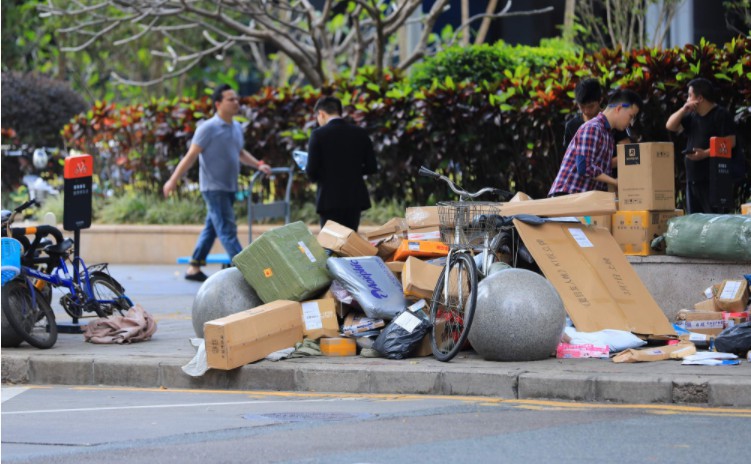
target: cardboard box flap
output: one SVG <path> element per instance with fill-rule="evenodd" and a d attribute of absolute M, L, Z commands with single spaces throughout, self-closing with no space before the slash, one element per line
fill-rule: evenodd
<path fill-rule="evenodd" d="M 587 227 L 581 224 L 549 222 L 539 226 L 531 226 L 514 220 L 520 236 L 546 277 L 550 280 L 558 292 L 570 317 L 579 331 L 592 332 L 607 329 L 623 330 L 646 336 L 660 336 L 675 335 L 674 329 L 638 276 L 611 235 L 604 229 Z"/>
<path fill-rule="evenodd" d="M 334 221 L 328 220 L 317 236 L 318 243 L 323 247 L 331 250 L 338 254 L 345 256 L 357 257 L 362 256 L 373 256 L 377 254 L 377 249 L 353 230 Z"/>
<path fill-rule="evenodd" d="M 596 191 L 591 191 L 582 193 L 567 195 L 551 198 L 517 201 L 499 204 L 500 214 L 506 216 L 520 214 L 528 214 L 551 217 L 577 216 L 587 216 L 613 214 L 616 210 L 615 193 Z"/>
<path fill-rule="evenodd" d="M 404 236 L 408 228 L 406 218 L 396 218 L 396 216 L 381 226 L 367 233 L 366 236 L 370 242 L 388 238 L 394 235 Z"/>

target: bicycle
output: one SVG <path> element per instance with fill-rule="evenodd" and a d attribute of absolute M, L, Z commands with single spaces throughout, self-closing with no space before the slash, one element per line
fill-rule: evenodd
<path fill-rule="evenodd" d="M 478 272 L 483 276 L 487 275 L 505 230 L 513 227 L 513 217 L 500 217 L 497 203 L 468 201 L 487 193 L 494 193 L 504 196 L 511 195 L 503 190 L 487 187 L 473 193 L 458 188 L 451 180 L 422 166 L 417 174 L 443 181 L 460 197 L 459 201 L 438 202 L 439 225 L 442 241 L 449 246 L 449 253 L 433 294 L 430 308 L 431 336 L 431 345 L 434 357 L 440 361 L 447 362 L 454 358 L 463 347 L 467 339 L 474 315 L 477 300 Z M 477 256 L 479 263 L 473 257 Z"/>
<path fill-rule="evenodd" d="M 57 327 L 54 313 L 50 304 L 52 287 L 64 290 L 60 303 L 66 312 L 75 322 L 87 312 L 92 312 L 99 317 L 107 317 L 116 313 L 122 315 L 133 305 L 121 284 L 109 275 L 107 263 L 87 266 L 82 258 L 73 255 L 74 241 L 69 238 L 64 238 L 57 227 L 45 225 L 15 228 L 11 226 L 16 215 L 37 202 L 31 200 L 16 208 L 3 223 L 3 235 L 14 238 L 22 244 L 21 269 L 19 276 L 4 285 L 2 295 L 2 311 L 10 325 L 18 335 L 31 345 L 43 349 L 52 347 L 57 339 Z M 38 298 L 38 293 L 49 290 L 50 298 Z M 34 235 L 34 241 L 29 241 L 27 235 Z M 52 236 L 56 242 L 48 241 L 47 236 Z M 70 261 L 71 270 L 65 262 Z"/>

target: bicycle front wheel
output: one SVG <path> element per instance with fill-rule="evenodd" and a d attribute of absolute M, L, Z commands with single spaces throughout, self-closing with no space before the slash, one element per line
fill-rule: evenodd
<path fill-rule="evenodd" d="M 107 317 L 115 314 L 124 315 L 133 305 L 130 299 L 124 293 L 124 288 L 116 280 L 106 273 L 97 271 L 91 273 L 90 278 L 91 289 L 94 297 L 97 302 L 96 309 L 98 317 Z"/>
<path fill-rule="evenodd" d="M 8 322 L 18 336 L 34 347 L 45 349 L 51 348 L 57 341 L 57 326 L 53 310 L 45 298 L 40 293 L 33 296 L 25 280 L 14 280 L 6 284 L 2 296 L 2 310 Z"/>
<path fill-rule="evenodd" d="M 456 356 L 466 342 L 473 318 L 477 299 L 477 275 L 475 265 L 471 257 L 465 252 L 452 255 L 448 267 L 444 267 L 436 286 L 431 304 L 430 318 L 432 326 L 431 335 L 431 346 L 434 357 L 440 361 L 449 361 Z M 448 279 L 444 278 L 448 268 Z"/>

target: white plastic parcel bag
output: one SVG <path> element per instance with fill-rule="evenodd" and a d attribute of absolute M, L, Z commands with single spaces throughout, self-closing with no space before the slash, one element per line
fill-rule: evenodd
<path fill-rule="evenodd" d="M 371 318 L 390 320 L 405 309 L 408 304 L 404 296 L 401 284 L 378 256 L 362 257 L 330 258 L 327 261 L 327 267 L 331 275 L 344 286 L 360 305 L 367 316 Z"/>

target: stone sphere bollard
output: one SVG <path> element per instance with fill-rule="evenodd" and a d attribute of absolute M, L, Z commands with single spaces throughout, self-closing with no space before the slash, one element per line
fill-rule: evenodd
<path fill-rule="evenodd" d="M 239 270 L 235 266 L 220 271 L 210 276 L 199 288 L 192 305 L 192 320 L 195 333 L 199 338 L 204 336 L 203 326 L 205 322 L 220 318 L 264 304 L 256 293 L 246 281 Z"/>
<path fill-rule="evenodd" d="M 555 350 L 560 340 L 565 324 L 566 313 L 561 299 L 551 283 L 543 277 L 533 272 L 521 269 L 506 269 L 491 275 L 480 282 L 474 318 L 469 334 L 469 340 L 475 350 L 485 359 L 499 361 L 528 361 L 548 358 Z"/>

